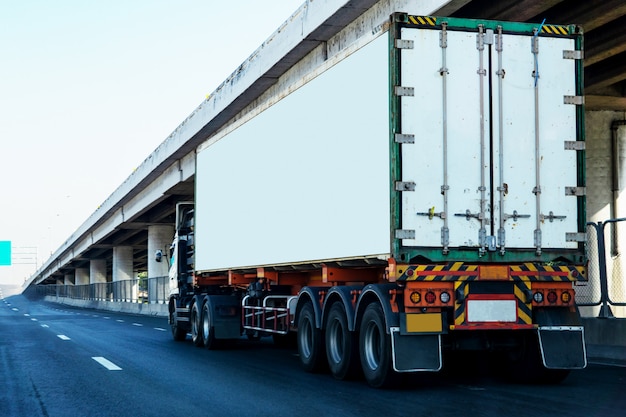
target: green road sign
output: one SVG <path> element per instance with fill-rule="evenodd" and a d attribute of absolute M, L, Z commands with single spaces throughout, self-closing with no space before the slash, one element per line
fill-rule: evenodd
<path fill-rule="evenodd" d="M 6 266 L 11 265 L 11 241 L 0 241 L 0 266 Z"/>

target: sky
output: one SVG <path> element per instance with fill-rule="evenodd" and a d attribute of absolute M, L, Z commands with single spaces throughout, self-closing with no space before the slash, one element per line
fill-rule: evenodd
<path fill-rule="evenodd" d="M 169 134 L 298 8 L 305 0 L 239 0 L 235 1 L 201 0 L 90 0 L 0 0 L 0 241 L 12 241 L 13 266 L 0 266 L 0 283 L 22 283 L 61 245 Z"/>

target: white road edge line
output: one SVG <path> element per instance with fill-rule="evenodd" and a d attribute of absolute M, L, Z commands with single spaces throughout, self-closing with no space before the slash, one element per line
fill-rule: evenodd
<path fill-rule="evenodd" d="M 57 337 L 64 341 L 71 340 L 70 338 L 65 335 L 64 335 L 60 334 L 62 335 L 57 335 Z"/>
<path fill-rule="evenodd" d="M 122 370 L 122 368 L 121 368 L 110 361 L 103 357 L 92 357 L 93 361 L 94 360 L 107 369 L 111 371 Z"/>

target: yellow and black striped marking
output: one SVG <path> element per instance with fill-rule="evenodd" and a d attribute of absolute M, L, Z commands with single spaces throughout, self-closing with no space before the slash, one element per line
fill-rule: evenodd
<path fill-rule="evenodd" d="M 585 278 L 585 271 L 584 267 L 566 266 L 556 266 L 544 265 L 533 263 L 526 263 L 519 265 L 510 265 L 510 275 L 513 280 L 544 281 L 556 281 L 560 282 L 581 280 Z"/>
<path fill-rule="evenodd" d="M 415 25 L 426 26 L 436 26 L 438 20 L 434 17 L 426 16 L 415 16 L 411 15 L 409 16 L 408 17 L 408 22 Z"/>
<path fill-rule="evenodd" d="M 517 300 L 518 324 L 532 324 L 532 309 L 530 297 L 527 297 L 527 294 L 530 294 L 531 283 L 527 281 L 520 281 L 515 283 L 514 292 L 515 296 Z"/>
<path fill-rule="evenodd" d="M 398 270 L 400 274 L 398 278 L 399 281 L 455 281 L 474 280 L 481 279 L 480 269 L 479 265 L 460 262 L 451 262 L 444 264 L 435 264 L 407 265 L 405 269 L 399 266 Z M 509 277 L 504 277 L 505 280 L 519 281 L 554 281 L 558 282 L 579 281 L 586 279 L 586 272 L 585 267 L 572 265 L 566 266 L 543 265 L 538 263 L 523 263 L 525 264 L 507 265 Z M 489 279 L 491 278 L 483 276 L 482 279 Z"/>
<path fill-rule="evenodd" d="M 399 278 L 399 280 L 403 280 L 410 281 L 414 280 L 433 281 L 461 281 L 475 279 L 478 277 L 478 265 L 466 264 L 462 262 L 454 262 L 445 264 L 409 265 Z"/>
<path fill-rule="evenodd" d="M 455 294 L 457 294 L 457 297 L 462 294 L 462 298 L 460 299 L 457 298 L 454 309 L 454 322 L 455 326 L 459 326 L 464 324 L 466 319 L 465 301 L 469 293 L 469 282 L 465 281 L 458 281 L 454 283 Z"/>
<path fill-rule="evenodd" d="M 543 25 L 541 28 L 541 33 L 555 35 L 569 35 L 569 28 L 568 26 L 558 25 Z"/>

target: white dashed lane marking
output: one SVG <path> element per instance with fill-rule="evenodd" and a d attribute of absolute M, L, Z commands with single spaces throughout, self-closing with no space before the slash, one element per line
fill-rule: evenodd
<path fill-rule="evenodd" d="M 64 341 L 71 340 L 70 338 L 65 335 L 58 335 L 56 336 L 62 340 L 66 340 Z"/>
<path fill-rule="evenodd" d="M 120 367 L 103 357 L 92 357 L 93 361 L 94 360 L 107 369 L 111 371 L 123 370 Z"/>

